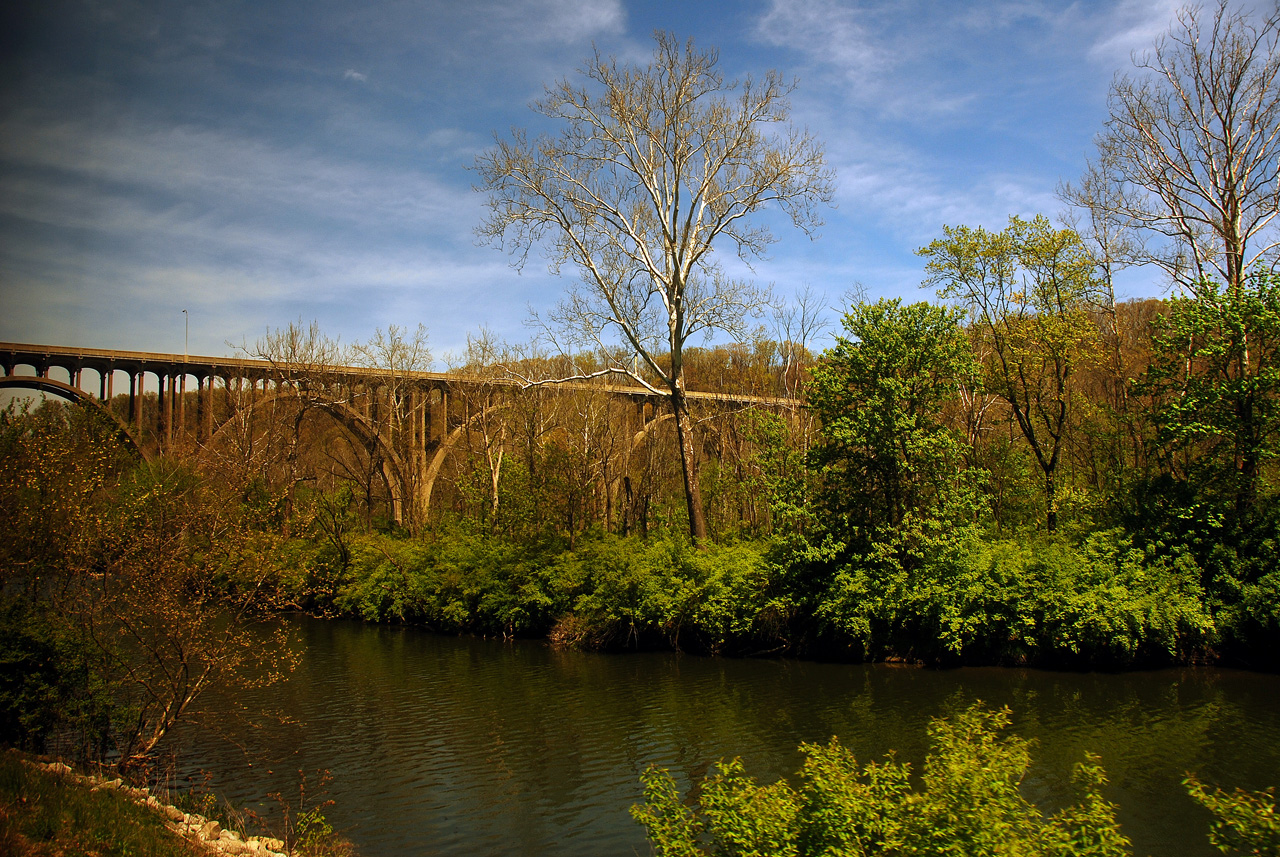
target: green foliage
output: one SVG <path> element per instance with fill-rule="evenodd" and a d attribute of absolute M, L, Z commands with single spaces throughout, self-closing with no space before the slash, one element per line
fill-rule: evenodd
<path fill-rule="evenodd" d="M 719 764 L 715 774 L 702 782 L 695 807 L 682 804 L 674 781 L 667 771 L 651 769 L 644 774 L 645 803 L 632 807 L 632 816 L 645 827 L 657 854 L 666 855 L 843 855 L 847 857 L 882 854 L 1044 857 L 1118 857 L 1130 854 L 1130 843 L 1119 831 L 1114 807 L 1100 794 L 1106 780 L 1096 756 L 1088 756 L 1074 771 L 1080 801 L 1048 817 L 1023 797 L 1018 787 L 1030 764 L 1030 742 L 1002 733 L 1009 723 L 1008 710 L 988 712 L 976 705 L 950 718 L 934 720 L 929 730 L 932 744 L 919 789 L 913 782 L 909 767 L 892 757 L 861 766 L 834 737 L 828 745 L 802 745 L 806 758 L 794 788 L 784 780 L 763 787 L 747 776 L 740 760 Z"/>
<path fill-rule="evenodd" d="M 773 517 L 774 532 L 788 532 L 802 529 L 813 521 L 811 506 L 812 487 L 805 459 L 805 451 L 794 446 L 786 419 L 781 415 L 763 411 L 753 411 L 748 415 L 744 433 L 755 449 L 754 462 L 757 472 L 744 487 L 765 497 Z"/>
<path fill-rule="evenodd" d="M 1028 221 L 1015 216 L 1004 231 L 992 234 L 979 227 L 944 227 L 944 237 L 917 251 L 926 259 L 926 285 L 934 285 L 940 298 L 954 300 L 969 313 L 976 359 L 982 364 L 985 387 L 1003 400 L 1043 474 L 1046 529 L 1053 531 L 1057 527 L 1059 470 L 1076 395 L 1074 382 L 1079 370 L 1094 358 L 1098 331 L 1086 312 L 1099 296 L 1093 259 L 1078 234 L 1069 229 L 1055 230 L 1043 215 Z"/>
<path fill-rule="evenodd" d="M 300 814 L 297 821 L 298 847 L 307 853 L 313 852 L 319 845 L 334 835 L 334 829 L 320 809 L 313 809 Z"/>
<path fill-rule="evenodd" d="M 960 384 L 973 384 L 977 372 L 966 335 L 958 325 L 963 313 L 917 302 L 904 308 L 898 300 L 884 300 L 855 306 L 843 317 L 844 332 L 815 368 L 808 392 L 810 406 L 820 420 L 821 441 L 811 450 L 811 462 L 822 475 L 821 503 L 833 530 L 856 550 L 874 552 L 892 542 L 902 562 L 910 564 L 910 553 L 923 547 L 904 535 L 924 537 L 934 522 L 951 523 L 972 517 L 976 510 L 973 474 L 964 470 L 964 442 L 945 422 L 943 411 L 954 400 Z"/>
<path fill-rule="evenodd" d="M 100 655 L 89 640 L 75 628 L 37 609 L 28 600 L 7 598 L 0 601 L 0 744 L 43 753 L 54 743 L 85 756 L 99 757 L 109 744 L 112 722 L 119 711 L 102 679 Z"/>
<path fill-rule="evenodd" d="M 1065 663 L 1130 664 L 1144 660 L 1173 662 L 1205 647 L 1217 637 L 1214 619 L 1204 603 L 1199 569 L 1187 555 L 1150 557 L 1135 548 L 1121 530 L 1093 534 L 1077 545 L 1061 538 L 987 540 L 974 531 L 909 572 L 891 562 L 873 562 L 861 557 L 839 569 L 817 615 L 835 630 L 856 640 L 870 656 L 909 652 L 922 659 Z"/>
<path fill-rule="evenodd" d="M 647 539 L 596 533 L 580 539 L 572 550 L 552 544 L 530 544 L 456 530 L 423 541 L 368 533 L 351 539 L 350 568 L 339 576 L 332 571 L 330 548 L 293 543 L 284 588 L 297 601 L 309 592 L 319 569 L 335 578 L 332 600 L 312 604 L 318 610 L 356 616 L 370 621 L 419 623 L 445 632 L 520 635 L 553 634 L 561 641 L 593 648 L 661 644 L 717 653 L 747 645 L 767 634 L 758 621 L 762 612 L 774 605 L 776 566 L 766 560 L 763 548 L 747 542 L 693 549 L 686 539 L 668 533 Z"/>
<path fill-rule="evenodd" d="M 1154 359 L 1143 384 L 1164 402 L 1157 412 L 1159 439 L 1177 473 L 1191 482 L 1206 503 L 1221 497 L 1237 515 L 1244 514 L 1257 498 L 1264 467 L 1280 453 L 1280 275 L 1259 270 L 1246 278 L 1239 289 L 1229 289 L 1208 279 L 1194 284 L 1189 295 L 1170 298 L 1168 315 L 1158 321 L 1153 339 Z"/>
<path fill-rule="evenodd" d="M 1256 792 L 1237 789 L 1229 793 L 1217 788 L 1211 790 L 1191 775 L 1183 782 L 1190 795 L 1199 803 L 1213 813 L 1214 817 L 1209 834 L 1210 842 L 1225 854 L 1257 855 L 1261 857 L 1280 857 L 1280 818 L 1277 814 L 1275 787 Z"/>

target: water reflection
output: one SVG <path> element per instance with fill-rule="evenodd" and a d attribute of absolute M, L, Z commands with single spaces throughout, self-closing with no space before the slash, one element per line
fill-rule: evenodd
<path fill-rule="evenodd" d="M 739 755 L 760 780 L 789 775 L 799 767 L 798 743 L 837 736 L 863 760 L 894 750 L 917 768 L 925 753 L 927 720 L 976 700 L 1013 709 L 1015 731 L 1038 742 L 1027 795 L 1048 808 L 1070 801 L 1069 770 L 1089 749 L 1102 755 L 1125 830 L 1141 855 L 1208 855 L 1207 818 L 1180 789 L 1185 771 L 1196 771 L 1208 782 L 1255 788 L 1280 783 L 1280 677 L 1218 670 L 1178 670 L 1120 675 L 1048 673 L 1026 670 L 970 669 L 948 671 L 776 661 L 721 660 L 662 654 L 608 656 L 556 650 L 544 645 L 439 637 L 414 630 L 302 619 L 291 621 L 306 657 L 284 685 L 205 701 L 205 717 L 217 730 L 185 729 L 177 735 L 186 767 L 213 772 L 215 787 L 239 803 L 266 806 L 269 792 L 295 790 L 298 770 L 332 772 L 330 816 L 368 855 L 624 855 L 649 853 L 642 832 L 626 811 L 640 794 L 638 776 L 650 763 L 670 768 L 685 789 L 721 757 Z"/>

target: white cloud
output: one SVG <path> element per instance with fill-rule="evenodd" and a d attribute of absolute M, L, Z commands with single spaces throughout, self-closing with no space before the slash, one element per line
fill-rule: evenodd
<path fill-rule="evenodd" d="M 867 15 L 861 7 L 830 0 L 771 0 L 770 7 L 757 23 L 757 33 L 765 42 L 798 50 L 840 70 L 842 74 L 860 79 L 881 74 L 894 64 L 894 55 L 883 41 L 877 39 L 866 24 Z"/>
<path fill-rule="evenodd" d="M 958 9 L 946 4 L 897 3 L 877 0 L 772 0 L 754 30 L 760 41 L 797 52 L 809 68 L 804 74 L 806 87 L 816 87 L 827 111 L 835 105 L 852 105 L 873 115 L 899 121 L 928 123 L 963 115 L 974 101 L 973 83 L 954 67 L 944 70 L 937 65 L 939 58 L 952 57 L 965 42 L 973 43 L 987 39 L 988 33 L 975 35 L 966 31 L 993 27 L 991 20 L 976 18 L 966 5 Z"/>
<path fill-rule="evenodd" d="M 520 3 L 507 0 L 488 0 L 472 5 L 472 12 L 490 36 L 518 42 L 550 42 L 566 44 L 579 44 L 599 36 L 620 34 L 625 31 L 627 16 L 622 0 L 526 0 Z"/>
<path fill-rule="evenodd" d="M 368 78 L 366 74 L 357 71 L 353 69 L 347 69 L 343 75 L 343 80 L 352 80 L 358 82 L 366 82 Z"/>
<path fill-rule="evenodd" d="M 46 124 L 9 119 L 0 124 L 0 157 L 9 163 L 5 181 L 30 183 L 50 170 L 93 187 L 114 188 L 126 195 L 151 194 L 170 200 L 180 210 L 199 213 L 214 222 L 264 214 L 333 222 L 373 229 L 407 229 L 428 225 L 460 237 L 459 209 L 478 214 L 478 204 L 467 187 L 449 187 L 428 173 L 406 168 L 377 168 L 371 164 L 317 154 L 304 146 L 281 147 L 232 133 L 198 128 L 120 125 L 105 130 L 70 121 Z M 73 218 L 79 215 L 64 210 L 70 206 L 59 205 L 54 208 Z M 53 187 L 49 180 L 41 180 L 40 186 Z"/>
<path fill-rule="evenodd" d="M 1131 55 L 1151 48 L 1156 39 L 1167 31 L 1178 9 L 1186 4 L 1180 0 L 1122 0 L 1100 22 L 1093 41 L 1088 50 L 1089 57 L 1102 64 L 1118 68 L 1128 67 Z"/>
<path fill-rule="evenodd" d="M 0 254 L 0 288 L 25 297 L 0 324 L 0 338 L 37 339 L 78 329 L 95 340 L 106 333 L 118 341 L 97 344 L 146 348 L 150 326 L 176 306 L 199 307 L 206 318 L 218 315 L 221 337 L 284 322 L 298 314 L 321 316 L 327 327 L 350 337 L 389 321 L 376 313 L 391 304 L 449 337 L 472 326 L 476 294 L 496 295 L 517 279 L 499 253 L 475 246 L 471 227 L 480 220 L 482 201 L 465 183 L 448 183 L 426 171 L 318 153 L 303 146 L 280 146 L 232 132 L 121 123 L 109 129 L 91 128 L 74 121 L 40 123 L 28 115 L 0 122 L 0 215 L 28 226 L 10 233 Z M 499 299 L 490 302 L 491 324 L 518 331 L 525 301 L 507 306 Z M 104 306 L 132 307 L 111 325 L 93 323 Z"/>

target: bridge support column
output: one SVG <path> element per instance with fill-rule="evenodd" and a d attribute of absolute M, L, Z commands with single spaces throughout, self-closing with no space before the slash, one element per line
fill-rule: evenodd
<path fill-rule="evenodd" d="M 184 370 L 178 377 L 178 430 L 177 435 L 180 441 L 185 438 L 186 434 L 185 405 L 186 381 L 186 374 Z"/>
<path fill-rule="evenodd" d="M 140 443 L 143 436 L 143 418 L 142 397 L 144 377 L 144 372 L 140 370 L 135 373 L 130 373 L 130 405 L 131 419 L 136 428 L 137 433 Z"/>
<path fill-rule="evenodd" d="M 175 405 L 177 386 L 177 377 L 175 373 L 168 376 L 168 396 L 167 407 L 165 410 L 165 441 L 167 445 L 172 443 L 176 434 L 174 417 L 176 408 Z"/>
<path fill-rule="evenodd" d="M 205 431 L 205 416 L 207 409 L 205 398 L 205 377 L 198 375 L 196 379 L 197 386 L 196 393 L 196 437 L 197 443 L 201 443 L 206 440 Z M 209 380 L 210 387 L 212 384 L 212 376 Z"/>
<path fill-rule="evenodd" d="M 429 393 L 425 395 L 421 389 L 415 388 L 411 394 L 412 438 L 413 458 L 411 466 L 413 470 L 413 504 L 415 523 L 420 525 L 425 523 L 427 511 L 425 504 L 423 491 L 427 478 L 427 446 L 429 442 L 428 427 L 428 407 Z"/>
<path fill-rule="evenodd" d="M 432 393 L 432 401 L 430 411 L 430 435 L 433 442 L 443 442 L 448 436 L 448 389 L 444 386 L 437 386 Z M 434 400 L 438 393 L 438 402 Z"/>
<path fill-rule="evenodd" d="M 168 398 L 166 394 L 167 375 L 157 372 L 158 387 L 157 410 L 154 427 L 158 441 L 162 444 L 166 441 L 166 427 L 165 410 L 168 403 Z"/>

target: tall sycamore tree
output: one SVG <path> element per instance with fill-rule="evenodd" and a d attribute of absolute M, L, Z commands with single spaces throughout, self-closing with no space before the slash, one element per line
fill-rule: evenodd
<path fill-rule="evenodd" d="M 1208 9 L 1193 4 L 1181 8 L 1167 33 L 1157 40 L 1150 51 L 1135 56 L 1135 72 L 1116 75 L 1108 98 L 1110 118 L 1097 140 L 1098 152 L 1078 184 L 1061 187 L 1063 199 L 1087 212 L 1094 224 L 1104 223 L 1119 263 L 1153 263 L 1165 269 L 1173 281 L 1193 292 L 1207 279 L 1219 279 L 1233 296 L 1241 291 L 1250 272 L 1260 263 L 1274 263 L 1280 236 L 1280 6 L 1262 15 L 1239 9 L 1229 0 L 1218 0 Z"/>
<path fill-rule="evenodd" d="M 532 109 L 561 126 L 558 133 L 532 139 L 520 129 L 477 158 L 478 189 L 487 193 L 489 214 L 477 230 L 482 237 L 511 251 L 519 268 L 535 245 L 543 248 L 555 273 L 568 264 L 579 277 L 546 325 L 565 351 L 593 350 L 605 360 L 602 367 L 572 377 L 622 376 L 667 398 L 677 430 L 691 537 L 703 541 L 706 530 L 684 374 L 684 349 L 690 338 L 717 330 L 741 337 L 746 318 L 764 306 L 768 291 L 726 275 L 713 250 L 729 249 L 750 265 L 775 238 L 753 215 L 774 204 L 809 235 L 820 225 L 819 206 L 830 201 L 833 181 L 821 144 L 808 132 L 789 125 L 789 97 L 795 86 L 771 70 L 762 78 L 728 82 L 717 68 L 718 52 L 680 44 L 673 34 L 658 32 L 652 62 L 646 66 L 626 65 L 597 53 L 579 73 L 580 81 L 564 80 L 551 87 Z"/>

